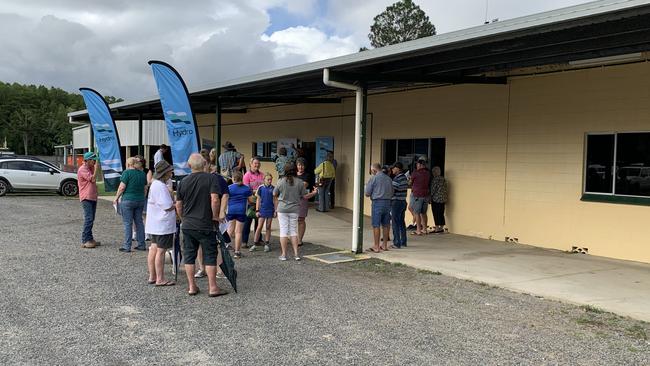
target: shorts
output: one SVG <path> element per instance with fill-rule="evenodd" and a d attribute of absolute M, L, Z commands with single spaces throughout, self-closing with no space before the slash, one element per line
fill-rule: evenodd
<path fill-rule="evenodd" d="M 168 249 L 172 248 L 174 240 L 174 234 L 164 234 L 160 235 L 154 234 L 149 234 L 150 236 L 151 242 L 152 244 L 156 244 L 158 248 L 164 249 Z"/>
<path fill-rule="evenodd" d="M 390 225 L 391 200 L 385 199 L 378 200 L 372 200 L 371 216 L 372 226 L 373 228 L 386 227 Z"/>
<path fill-rule="evenodd" d="M 272 211 L 261 211 L 259 212 L 260 216 L 258 217 L 262 218 L 267 219 L 272 219 L 274 215 L 273 216 L 274 212 Z"/>
<path fill-rule="evenodd" d="M 297 227 L 298 217 L 298 213 L 277 213 L 280 229 L 280 238 L 287 237 L 298 236 Z"/>
<path fill-rule="evenodd" d="M 217 247 L 216 232 L 214 231 L 193 230 L 187 229 L 182 229 L 183 237 L 183 264 L 194 265 L 196 259 L 199 246 L 203 249 L 203 264 L 210 266 L 216 266 L 217 260 Z"/>
<path fill-rule="evenodd" d="M 410 197 L 410 206 L 413 211 L 413 213 L 418 214 L 425 214 L 427 213 L 428 205 L 428 197 L 416 197 L 412 195 Z"/>
<path fill-rule="evenodd" d="M 247 220 L 247 216 L 244 214 L 227 214 L 226 218 L 227 218 L 228 221 L 232 221 L 235 220 L 241 222 L 246 222 Z"/>

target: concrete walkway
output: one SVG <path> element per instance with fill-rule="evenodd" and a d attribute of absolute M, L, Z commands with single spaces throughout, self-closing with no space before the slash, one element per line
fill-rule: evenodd
<path fill-rule="evenodd" d="M 554 250 L 542 249 L 524 245 L 507 243 L 451 234 L 417 237 L 409 235 L 408 248 L 370 255 L 391 262 L 399 262 L 420 269 L 440 272 L 449 276 L 485 283 L 514 291 L 582 305 L 591 305 L 610 312 L 650 322 L 650 264 L 618 260 L 579 254 L 570 254 Z M 352 215 L 350 210 L 338 208 L 328 213 L 320 213 L 314 210 L 310 210 L 305 241 L 341 249 L 351 250 L 351 229 Z M 367 218 L 364 236 L 364 249 L 372 246 L 372 232 Z"/>

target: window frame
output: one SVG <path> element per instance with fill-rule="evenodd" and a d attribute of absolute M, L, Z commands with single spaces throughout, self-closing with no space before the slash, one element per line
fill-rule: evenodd
<path fill-rule="evenodd" d="M 427 140 L 427 160 L 431 159 L 433 144 L 433 139 L 442 139 L 445 143 L 445 147 L 444 160 L 446 160 L 447 137 L 439 135 L 437 136 L 422 137 L 384 138 L 381 139 L 381 160 L 382 164 L 386 165 L 394 163 L 399 156 L 399 149 L 400 141 L 411 141 L 412 144 L 416 140 Z M 393 162 L 389 162 L 385 161 L 386 145 L 386 141 L 390 140 L 395 141 L 395 153 L 396 155 Z M 445 169 L 443 167 L 442 172 L 443 177 L 445 174 Z M 405 167 L 405 170 L 410 170 L 410 167 Z M 429 166 L 429 170 L 433 167 Z M 428 163 L 430 164 L 430 160 Z"/>
<path fill-rule="evenodd" d="M 590 202 L 594 202 L 637 205 L 650 206 L 650 196 L 644 196 L 621 194 L 616 194 L 616 178 L 618 166 L 618 134 L 649 134 L 650 130 L 633 130 L 631 131 L 610 131 L 588 132 L 584 133 L 584 139 L 583 164 L 582 175 L 583 179 L 582 184 L 581 201 Z M 614 135 L 612 178 L 611 193 L 595 192 L 587 192 L 586 189 L 588 163 L 587 165 L 588 149 L 588 140 L 589 136 L 596 136 L 599 135 Z"/>

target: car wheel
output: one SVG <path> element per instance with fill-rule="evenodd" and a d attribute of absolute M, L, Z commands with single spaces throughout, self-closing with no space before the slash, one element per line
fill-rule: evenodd
<path fill-rule="evenodd" d="M 5 180 L 4 179 L 0 179 L 0 197 L 5 195 L 9 192 L 10 188 L 10 184 Z"/>
<path fill-rule="evenodd" d="M 78 193 L 78 187 L 76 182 L 74 181 L 66 181 L 62 184 L 61 188 L 61 192 L 64 196 L 69 197 L 76 196 Z"/>

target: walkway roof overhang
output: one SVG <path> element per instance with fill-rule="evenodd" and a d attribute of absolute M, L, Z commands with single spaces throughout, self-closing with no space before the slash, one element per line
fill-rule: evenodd
<path fill-rule="evenodd" d="M 567 64 L 576 61 L 650 51 L 650 0 L 603 0 L 533 15 L 489 24 L 344 56 L 240 78 L 190 90 L 190 98 L 195 113 L 214 113 L 218 103 L 223 112 L 240 112 L 253 105 L 295 103 L 340 103 L 340 98 L 351 93 L 323 85 L 323 69 L 330 68 L 332 79 L 355 83 L 364 83 L 370 91 L 424 85 L 444 85 L 464 83 L 507 83 L 503 75 L 512 70 L 549 65 Z M 117 102 L 110 106 L 115 119 L 163 119 L 158 96 L 138 101 Z M 87 110 L 69 113 L 70 122 L 88 121 Z"/>

